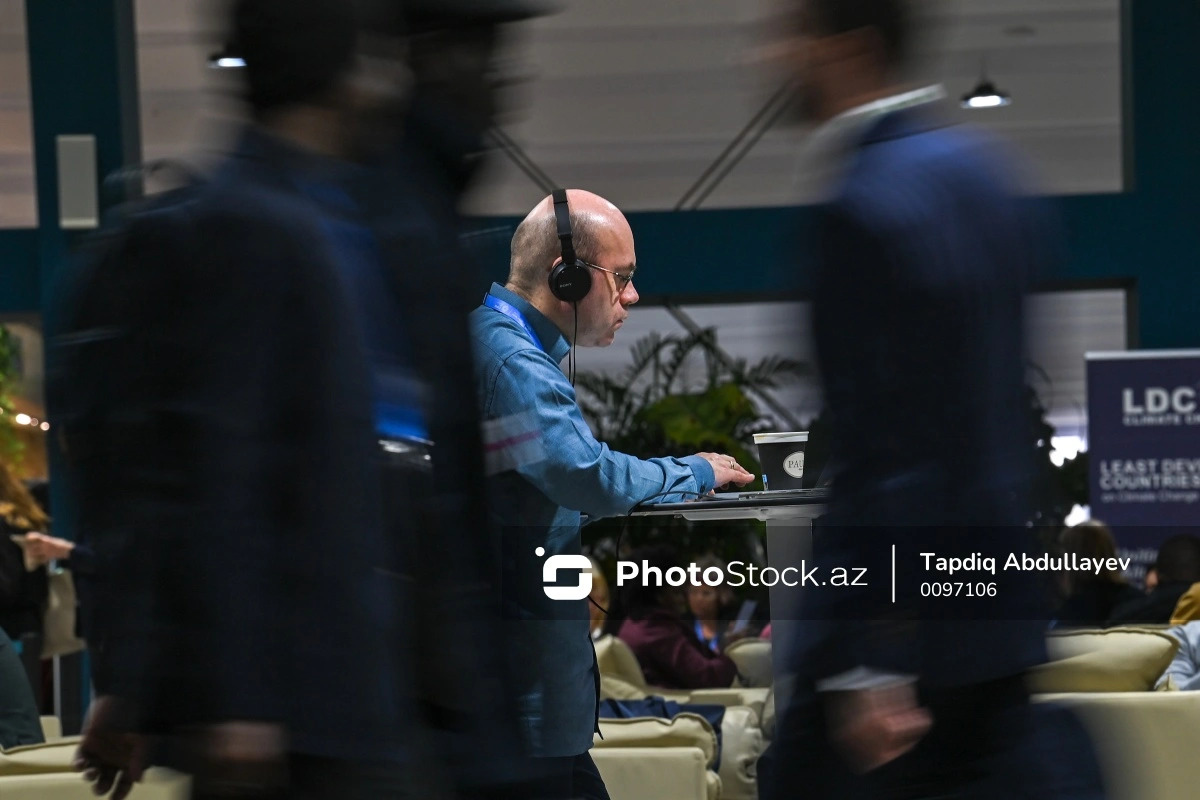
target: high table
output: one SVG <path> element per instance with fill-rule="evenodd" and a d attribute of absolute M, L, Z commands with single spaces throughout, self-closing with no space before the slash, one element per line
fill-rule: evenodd
<path fill-rule="evenodd" d="M 754 519 L 766 522 L 767 546 L 767 566 L 779 571 L 789 567 L 799 568 L 804 561 L 812 558 L 812 522 L 825 513 L 829 492 L 825 489 L 809 489 L 746 493 L 725 493 L 687 502 L 641 504 L 632 511 L 633 516 L 676 516 L 694 521 L 709 522 Z M 789 587 L 780 582 L 768 588 L 772 617 L 771 625 L 772 653 L 784 653 L 795 637 L 802 586 Z M 777 696 L 784 686 L 780 657 L 774 660 Z"/>

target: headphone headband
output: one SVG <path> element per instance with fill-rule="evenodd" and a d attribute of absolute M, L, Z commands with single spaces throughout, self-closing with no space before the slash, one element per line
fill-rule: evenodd
<path fill-rule="evenodd" d="M 549 273 L 549 286 L 554 296 L 563 301 L 577 304 L 587 296 L 591 288 L 592 280 L 589 268 L 577 259 L 573 241 L 570 216 L 566 189 L 555 189 L 552 195 L 559 241 L 561 246 L 562 260 Z"/>
<path fill-rule="evenodd" d="M 566 189 L 555 189 L 552 195 L 557 226 L 557 234 L 561 245 L 563 264 L 574 265 L 576 258 L 571 227 L 567 194 Z"/>

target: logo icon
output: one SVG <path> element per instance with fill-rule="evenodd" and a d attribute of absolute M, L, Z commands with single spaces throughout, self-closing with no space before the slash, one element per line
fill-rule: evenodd
<path fill-rule="evenodd" d="M 547 559 L 543 566 L 543 590 L 547 597 L 553 600 L 583 600 L 589 596 L 592 588 L 591 561 L 584 555 L 555 555 Z M 579 570 L 579 580 L 575 586 L 564 586 L 550 585 L 557 583 L 559 570 Z M 539 547 L 534 550 L 538 557 L 545 556 L 545 548 Z"/>
<path fill-rule="evenodd" d="M 802 478 L 804 470 L 804 451 L 798 451 L 788 456 L 784 462 L 784 469 L 787 474 L 794 478 Z"/>

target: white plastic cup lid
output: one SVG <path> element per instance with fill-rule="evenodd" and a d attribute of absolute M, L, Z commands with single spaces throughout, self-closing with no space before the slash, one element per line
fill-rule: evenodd
<path fill-rule="evenodd" d="M 757 433 L 753 435 L 755 444 L 790 443 L 807 443 L 809 436 L 809 432 L 806 431 L 802 432 Z"/>

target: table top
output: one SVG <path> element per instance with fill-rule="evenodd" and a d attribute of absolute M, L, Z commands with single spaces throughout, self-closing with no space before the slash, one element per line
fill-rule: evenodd
<path fill-rule="evenodd" d="M 829 489 L 807 489 L 803 490 L 784 490 L 764 492 L 740 492 L 722 493 L 683 502 L 649 503 L 636 506 L 630 515 L 637 516 L 675 515 L 691 520 L 757 519 L 761 520 L 806 518 L 810 519 L 822 515 L 829 498 Z"/>

